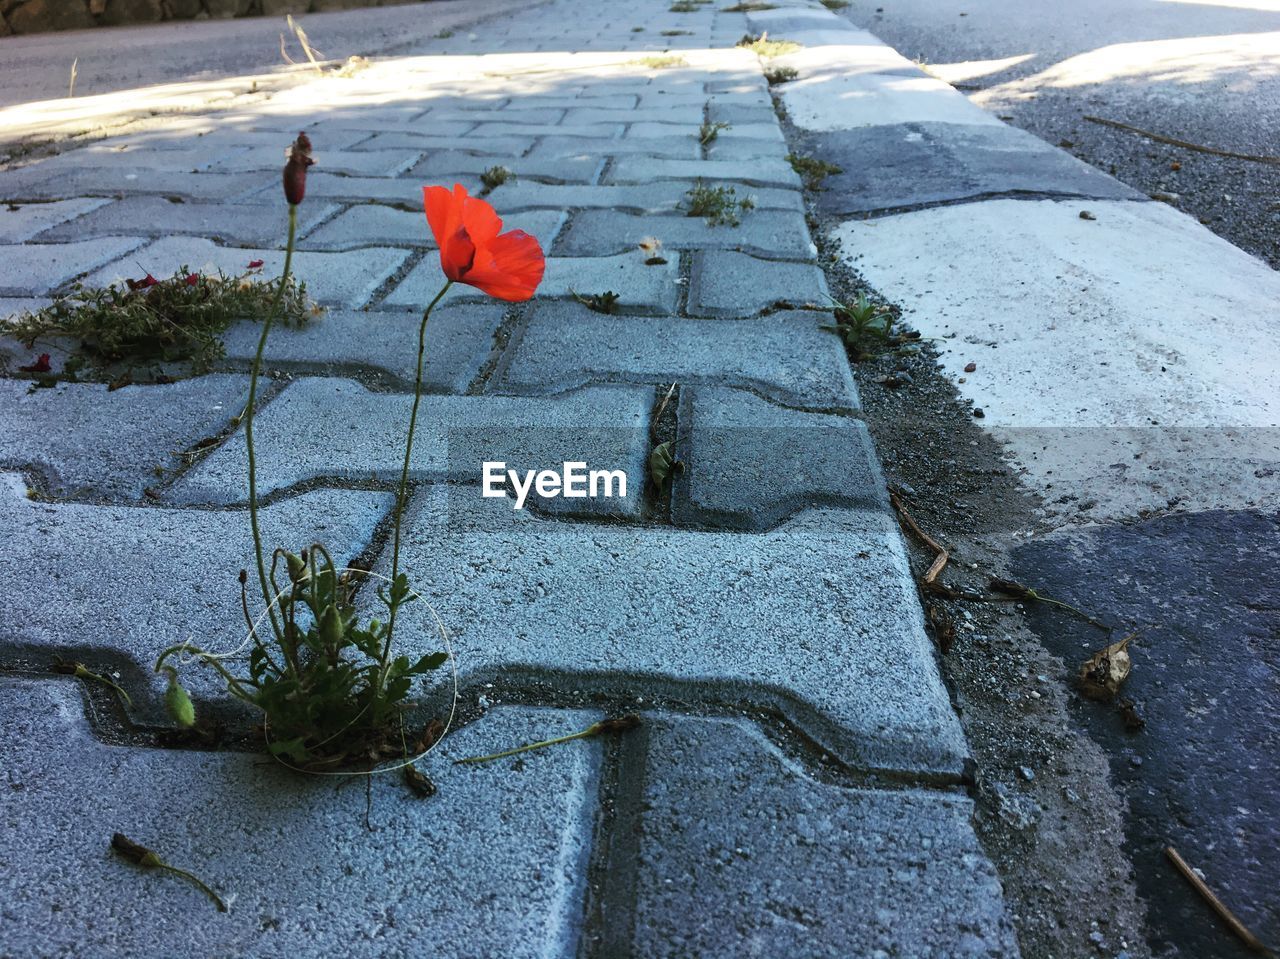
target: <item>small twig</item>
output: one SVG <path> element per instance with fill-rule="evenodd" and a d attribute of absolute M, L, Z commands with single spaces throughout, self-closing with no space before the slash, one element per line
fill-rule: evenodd
<path fill-rule="evenodd" d="M 554 745 L 605 734 L 627 731 L 640 725 L 640 718 L 632 713 L 618 718 L 601 720 L 584 730 L 564 736 L 524 745 L 497 753 L 455 760 L 455 764 L 478 764 L 505 758 L 525 752 Z"/>
<path fill-rule="evenodd" d="M 78 57 L 73 60 L 73 63 L 70 70 L 70 77 L 68 98 L 73 98 L 76 81 L 78 73 Z"/>
<path fill-rule="evenodd" d="M 318 74 L 323 75 L 323 71 L 314 54 L 305 31 L 293 19 L 291 15 L 287 15 L 287 24 L 294 33 L 299 41 L 302 48 L 308 59 Z"/>
<path fill-rule="evenodd" d="M 280 32 L 279 36 L 280 44 L 280 51 L 283 59 L 290 65 L 295 65 L 295 61 L 290 56 L 287 52 L 284 34 Z"/>
<path fill-rule="evenodd" d="M 1280 157 L 1252 155 L 1222 150 L 1163 135 L 1117 121 L 1090 115 L 1084 115 L 1083 119 L 1095 123 L 1131 132 L 1156 141 L 1195 151 L 1217 156 L 1273 165 L 1280 165 Z"/>
<path fill-rule="evenodd" d="M 902 520 L 917 537 L 937 555 L 923 577 L 922 582 L 931 586 L 949 560 L 949 551 L 922 530 L 905 507 L 897 491 L 890 491 L 890 499 L 892 504 Z"/>
<path fill-rule="evenodd" d="M 1205 900 L 1238 938 L 1250 949 L 1265 956 L 1271 957 L 1275 954 L 1255 936 L 1208 887 L 1206 883 L 1195 872 L 1172 846 L 1165 846 L 1166 855 L 1181 874 Z"/>
<path fill-rule="evenodd" d="M 117 831 L 112 837 L 111 846 L 115 851 L 132 862 L 144 868 L 165 870 L 181 877 L 194 884 L 212 900 L 220 912 L 227 912 L 228 908 L 224 900 L 207 885 L 192 873 L 164 862 L 155 852 L 131 840 Z"/>

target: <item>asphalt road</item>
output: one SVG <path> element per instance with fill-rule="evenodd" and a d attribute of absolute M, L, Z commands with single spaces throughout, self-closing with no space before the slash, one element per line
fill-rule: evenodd
<path fill-rule="evenodd" d="M 287 64 L 281 53 L 281 35 L 288 32 L 283 17 L 255 17 L 216 21 L 181 21 L 150 25 L 0 38 L 0 107 L 67 97 L 72 62 L 77 61 L 76 95 L 82 97 L 180 81 L 205 80 L 268 73 Z M 491 15 L 528 6 L 518 0 L 434 0 L 376 9 L 312 14 L 296 17 L 322 58 L 341 60 L 353 55 L 368 56 L 410 52 L 414 46 L 445 31 L 458 31 L 459 52 L 465 52 L 466 27 Z M 290 36 L 286 52 L 297 62 L 307 62 L 298 42 Z"/>
<path fill-rule="evenodd" d="M 969 95 L 974 102 L 1147 193 L 1160 193 L 1238 246 L 1280 268 L 1280 166 L 1226 158 L 1160 143 L 1083 119 L 1091 114 L 1215 149 L 1254 155 L 1280 156 L 1280 0 L 1078 0 L 1067 5 L 1056 0 L 854 0 L 844 14 Z"/>

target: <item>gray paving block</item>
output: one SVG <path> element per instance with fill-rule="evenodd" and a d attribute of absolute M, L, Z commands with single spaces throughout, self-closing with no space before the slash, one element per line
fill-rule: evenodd
<path fill-rule="evenodd" d="M 206 239 L 194 237 L 166 237 L 134 252 L 117 263 L 98 271 L 86 280 L 87 284 L 103 286 L 137 274 L 140 268 L 157 276 L 169 275 L 184 265 L 194 271 L 213 272 L 220 270 L 230 276 L 244 273 L 249 262 L 264 260 L 263 275 L 278 276 L 283 269 L 284 251 L 255 248 L 221 247 Z M 306 284 L 309 295 L 322 304 L 352 307 L 362 306 L 386 279 L 392 275 L 408 255 L 407 251 L 383 247 L 369 247 L 344 253 L 312 252 L 295 253 L 292 266 L 294 276 Z M 104 244 L 112 241 L 94 240 L 91 244 Z"/>
<path fill-rule="evenodd" d="M 616 308 L 623 313 L 660 314 L 675 312 L 679 296 L 679 266 L 673 258 L 663 265 L 646 265 L 644 254 L 636 252 L 608 257 L 549 257 L 537 295 L 539 300 L 572 299 L 574 291 L 583 296 L 613 291 L 620 296 Z M 384 302 L 388 306 L 410 305 L 419 307 L 429 302 L 443 284 L 438 257 L 429 256 L 414 268 Z M 456 283 L 443 302 L 450 303 L 468 299 L 483 300 L 490 299 L 476 288 Z"/>
<path fill-rule="evenodd" d="M 677 523 L 745 529 L 765 529 L 808 506 L 836 506 L 887 510 L 889 505 L 884 482 L 865 423 L 847 416 L 802 412 L 778 406 L 745 391 L 699 386 L 681 391 L 678 453 L 685 469 L 676 475 L 672 509 Z"/>
<path fill-rule="evenodd" d="M 248 377 L 219 374 L 162 385 L 130 386 L 110 391 L 102 384 L 59 383 L 55 388 L 30 391 L 27 380 L 0 380 L 0 393 L 5 429 L 0 435 L 0 461 L 11 468 L 35 468 L 55 496 L 82 499 L 142 500 L 144 488 L 159 482 L 152 469 L 158 465 L 170 471 L 182 464 L 175 454 L 226 428 L 247 399 Z"/>
<path fill-rule="evenodd" d="M 751 126 L 772 124 L 777 125 L 778 120 L 772 104 L 767 99 L 759 105 L 722 102 L 717 99 L 710 100 L 707 110 L 708 119 L 714 122 L 725 122 L 736 126 L 740 125 Z"/>
<path fill-rule="evenodd" d="M 150 674 L 157 655 L 168 646 L 190 639 L 213 650 L 233 650 L 241 644 L 246 629 L 240 609 L 239 569 L 253 566 L 253 546 L 247 511 L 49 503 L 29 500 L 20 475 L 0 473 L 0 539 L 10 545 L 0 552 L 0 573 L 7 584 L 5 602 L 0 605 L 0 644 L 25 649 L 36 658 L 81 649 L 77 655 L 129 660 L 149 679 L 149 688 L 130 688 L 136 709 L 147 719 L 161 718 L 164 682 Z M 365 548 L 381 519 L 389 513 L 395 496 L 383 492 L 324 490 L 274 503 L 260 512 L 266 549 L 284 545 L 296 551 L 317 540 L 327 544 L 340 564 L 351 560 Z M 193 695 L 227 697 L 209 670 L 192 670 L 187 678 Z"/>
<path fill-rule="evenodd" d="M 5 903 L 6 941 L 15 954 L 95 956 L 116 959 L 156 952 L 172 955 L 388 956 L 419 953 L 429 942 L 431 954 L 455 957 L 574 955 L 580 922 L 602 747 L 591 741 L 529 753 L 518 763 L 454 766 L 452 760 L 521 742 L 580 730 L 600 718 L 593 712 L 504 707 L 447 736 L 421 765 L 439 789 L 428 802 L 411 797 L 397 773 L 373 776 L 369 831 L 365 824 L 365 787 L 339 789 L 340 780 L 294 774 L 260 754 L 149 749 L 110 745 L 94 737 L 84 718 L 81 695 L 71 681 L 7 681 L 0 685 L 0 715 L 15 738 L 8 753 L 0 897 Z M 139 869 L 107 849 L 116 830 L 156 851 L 168 861 L 196 873 L 230 901 L 230 912 L 220 914 L 200 891 L 173 875 Z"/>
<path fill-rule="evenodd" d="M 301 328 L 274 326 L 267 346 L 266 363 L 269 369 L 285 368 L 336 374 L 364 369 L 382 369 L 399 379 L 403 387 L 411 388 L 416 375 L 417 343 L 420 315 L 418 311 L 383 312 L 332 310 Z M 424 389 L 430 392 L 463 393 L 479 373 L 494 348 L 494 337 L 506 313 L 506 305 L 493 301 L 437 307 L 429 321 L 424 369 Z M 228 360 L 246 366 L 253 360 L 261 330 L 259 323 L 248 321 L 232 326 L 223 336 Z"/>
<path fill-rule="evenodd" d="M 693 137 L 697 141 L 700 136 L 701 118 L 699 124 L 693 127 L 681 126 L 671 122 L 656 122 L 634 123 L 628 128 L 624 139 L 647 139 L 674 140 L 687 136 Z M 764 140 L 778 142 L 785 142 L 780 129 L 775 118 L 771 114 L 765 123 L 744 123 L 733 124 L 728 128 L 719 130 L 712 143 L 718 143 L 731 139 Z"/>
<path fill-rule="evenodd" d="M 742 253 L 723 250 L 711 250 L 694 254 L 690 285 L 688 309 L 692 315 L 723 317 L 749 316 L 780 303 L 789 303 L 793 307 L 811 306 L 825 309 L 829 303 L 825 275 L 816 265 L 763 261 Z M 745 225 L 754 214 L 749 214 L 743 221 Z"/>
<path fill-rule="evenodd" d="M 605 316 L 573 303 L 534 305 L 499 367 L 497 381 L 501 389 L 522 392 L 553 392 L 592 382 L 669 383 L 721 385 L 753 389 L 780 402 L 808 408 L 845 411 L 857 409 L 858 401 L 849 365 L 839 338 L 821 328 L 827 318 L 808 312 L 784 312 L 757 319 L 728 322 L 661 317 L 646 318 Z"/>
<path fill-rule="evenodd" d="M 494 166 L 502 166 L 511 170 L 520 178 L 553 182 L 587 184 L 594 182 L 604 162 L 599 156 L 586 156 L 546 160 L 498 155 L 468 154 L 457 151 L 432 151 L 408 172 L 410 176 L 445 182 L 460 175 L 478 176 Z"/>
<path fill-rule="evenodd" d="M 283 196 L 273 195 L 258 203 L 231 204 L 202 201 L 178 203 L 156 196 L 131 196 L 94 210 L 70 222 L 55 227 L 38 236 L 39 242 L 53 242 L 123 235 L 191 235 L 233 244 L 284 246 L 287 235 L 287 205 Z M 320 202 L 303 203 L 299 210 L 300 236 L 309 228 L 337 211 L 337 205 Z"/>
<path fill-rule="evenodd" d="M 326 171 L 361 176 L 395 176 L 405 172 L 420 160 L 422 151 L 418 149 L 391 149 L 387 150 L 335 150 L 317 151 L 317 173 L 320 166 Z M 282 151 L 278 146 L 251 148 L 241 155 L 228 157 L 211 165 L 209 169 L 214 172 L 229 172 L 254 170 L 277 171 L 282 165 Z"/>
<path fill-rule="evenodd" d="M 663 180 L 698 181 L 728 181 L 756 186 L 774 186 L 800 189 L 801 180 L 786 160 L 768 159 L 747 162 L 700 160 L 669 160 L 634 157 L 620 157 L 613 162 L 604 178 L 606 184 L 645 184 Z"/>
<path fill-rule="evenodd" d="M 648 422 L 654 394 L 649 389 L 633 387 L 591 387 L 556 397 L 455 396 L 431 395 L 422 399 L 411 465 L 412 479 L 446 479 L 480 486 L 485 462 L 506 461 L 508 469 L 560 469 L 565 461 L 584 461 L 593 469 L 624 469 L 628 476 L 626 497 L 571 499 L 556 497 L 529 503 L 552 512 L 591 515 L 638 515 L 649 447 Z M 412 402 L 412 393 L 374 393 L 350 379 L 310 377 L 294 382 L 260 412 L 255 423 L 258 484 L 261 495 L 314 480 L 398 483 L 404 455 L 404 437 Z M 181 504 L 226 504 L 244 501 L 248 459 L 239 432 L 189 471 L 165 494 L 168 501 Z"/>
<path fill-rule="evenodd" d="M 871 790 L 819 781 L 742 721 L 690 720 L 672 716 L 647 722 L 646 778 L 640 817 L 634 944 L 627 953 L 641 959 L 684 956 L 725 957 L 742 955 L 744 943 L 757 955 L 825 957 L 1017 957 L 1015 930 L 1004 909 L 1000 880 L 972 831 L 972 801 L 957 793 L 927 789 Z"/>
<path fill-rule="evenodd" d="M 461 104 L 453 108 L 428 111 L 412 121 L 408 127 L 423 132 L 432 132 L 434 123 L 442 121 L 469 119 L 475 122 L 504 122 L 530 124 L 558 124 L 563 120 L 565 111 L 563 107 L 539 107 L 525 104 L 522 98 L 497 109 L 469 110 Z"/>
<path fill-rule="evenodd" d="M 46 293 L 83 274 L 139 248 L 147 242 L 144 237 L 117 236 L 107 238 L 56 244 L 0 244 L 0 259 L 6 266 L 0 279 L 0 295 L 21 296 Z"/>
<path fill-rule="evenodd" d="M 546 124 L 523 121 L 518 122 L 514 118 L 506 122 L 486 122 L 479 125 L 473 133 L 477 136 L 491 136 L 495 137 L 510 136 L 571 136 L 592 139 L 612 140 L 618 137 L 625 128 L 624 122 L 583 124 L 575 123 L 550 123 Z"/>
<path fill-rule="evenodd" d="M 954 774 L 962 770 L 967 748 L 936 668 L 896 523 L 885 511 L 811 510 L 768 532 L 751 534 L 615 524 L 565 523 L 480 496 L 473 488 L 436 487 L 417 497 L 409 515 L 402 563 L 432 588 L 429 600 L 451 630 L 463 677 L 498 677 L 511 670 L 560 679 L 575 689 L 601 689 L 649 697 L 665 693 L 689 700 L 753 705 L 780 711 L 842 760 L 869 768 Z M 429 633 L 429 611 L 413 603 L 402 611 L 406 651 Z"/>
<path fill-rule="evenodd" d="M 124 195 L 129 194 L 172 195 L 184 198 L 234 201 L 261 190 L 264 185 L 263 175 L 239 173 L 229 174 L 185 172 L 176 170 L 141 168 L 135 166 L 75 168 L 45 171 L 39 163 L 31 166 L 0 172 L 0 199 L 14 201 Z"/>
<path fill-rule="evenodd" d="M 615 186 L 566 186 L 520 181 L 503 185 L 492 192 L 491 201 L 500 211 L 541 208 L 564 210 L 573 208 L 621 210 L 630 212 L 657 213 L 678 211 L 686 202 L 686 195 L 696 179 L 692 176 L 687 183 L 663 182 L 650 185 Z M 762 188 L 738 193 L 754 198 L 757 209 L 776 209 L 803 212 L 802 194 L 797 190 Z"/>
<path fill-rule="evenodd" d="M 426 131 L 416 132 L 409 130 L 394 130 L 389 132 L 378 133 L 359 145 L 362 150 L 406 149 L 429 150 L 461 150 L 469 152 L 516 157 L 524 155 L 537 138 L 528 136 L 520 137 L 509 136 L 497 137 L 455 137 Z"/>
<path fill-rule="evenodd" d="M 582 157 L 635 155 L 689 159 L 696 159 L 702 154 L 695 134 L 701 121 L 700 117 L 690 125 L 690 136 L 665 139 L 621 140 L 603 140 L 566 136 L 544 136 L 529 152 L 527 156 L 538 159 L 553 159 Z"/>
<path fill-rule="evenodd" d="M 437 249 L 423 210 L 410 211 L 376 204 L 353 206 L 308 235 L 299 244 L 299 249 L 338 250 L 356 248 L 373 244 L 385 244 L 430 249 Z M 565 213 L 549 210 L 513 214 L 504 218 L 504 231 L 520 229 L 536 237 L 545 249 L 549 248 L 565 219 Z"/>
<path fill-rule="evenodd" d="M 516 115 L 524 116 L 546 110 L 558 110 L 561 118 L 565 116 L 565 111 L 571 109 L 588 109 L 625 111 L 635 108 L 639 100 L 639 96 L 633 92 L 611 92 L 596 96 L 564 96 L 541 94 L 529 94 L 516 97 L 497 111 L 497 116 Z M 601 122 L 613 122 L 611 118 Z M 580 119 L 573 122 L 584 122 Z"/>
<path fill-rule="evenodd" d="M 706 156 L 712 160 L 735 162 L 756 162 L 767 159 L 784 160 L 791 150 L 784 140 L 745 138 L 722 134 L 709 144 L 706 149 Z"/>
<path fill-rule="evenodd" d="M 104 205 L 110 201 L 102 198 L 80 198 L 62 201 L 8 205 L 0 205 L 0 243 L 18 243 L 28 240 L 49 229 Z"/>
<path fill-rule="evenodd" d="M 836 216 L 1005 193 L 1063 194 L 1110 199 L 1145 199 L 1141 194 L 1091 166 L 1024 131 L 1005 125 L 972 125 L 956 123 L 910 123 L 813 134 L 812 155 L 840 166 L 844 172 L 829 176 L 817 198 L 819 209 Z"/>
<path fill-rule="evenodd" d="M 345 176 L 320 173 L 309 174 L 307 190 L 308 201 L 321 200 L 341 200 L 357 203 L 379 202 L 400 204 L 408 208 L 422 208 L 422 183 L 420 179 L 407 177 L 397 178 L 380 178 Z M 448 178 L 450 182 L 461 182 L 474 195 L 478 193 L 482 186 L 478 175 L 456 175 Z M 258 191 L 258 199 L 266 192 L 277 193 L 278 189 L 273 186 L 268 190 Z"/>
<path fill-rule="evenodd" d="M 816 252 L 803 214 L 791 211 L 754 211 L 745 216 L 738 227 L 710 226 L 704 218 L 675 215 L 641 216 L 606 210 L 588 210 L 578 213 L 555 250 L 561 255 L 596 256 L 636 250 L 641 240 L 650 237 L 659 239 L 667 250 L 699 250 L 718 249 L 743 250 L 764 258 L 815 259 Z"/>
<path fill-rule="evenodd" d="M 704 106 L 708 98 L 707 97 L 683 98 L 674 102 L 666 99 L 660 106 L 614 109 L 601 108 L 590 105 L 575 107 L 566 111 L 564 124 L 593 124 L 606 123 L 636 124 L 646 122 L 682 123 L 694 130 L 702 123 Z"/>

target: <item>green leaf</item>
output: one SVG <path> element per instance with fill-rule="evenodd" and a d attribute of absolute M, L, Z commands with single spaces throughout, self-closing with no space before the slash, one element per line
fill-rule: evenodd
<path fill-rule="evenodd" d="M 409 668 L 408 673 L 414 675 L 435 670 L 441 666 L 448 660 L 448 654 L 442 651 L 422 656 L 413 666 Z"/>

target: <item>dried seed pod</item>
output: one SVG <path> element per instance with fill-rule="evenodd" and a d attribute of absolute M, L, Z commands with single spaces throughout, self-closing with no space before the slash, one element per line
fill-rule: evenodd
<path fill-rule="evenodd" d="M 1081 692 L 1086 698 L 1106 702 L 1113 701 L 1119 690 L 1130 674 L 1133 663 L 1126 649 L 1137 634 L 1132 633 L 1116 643 L 1112 644 L 1097 652 L 1081 666 L 1079 678 Z"/>

